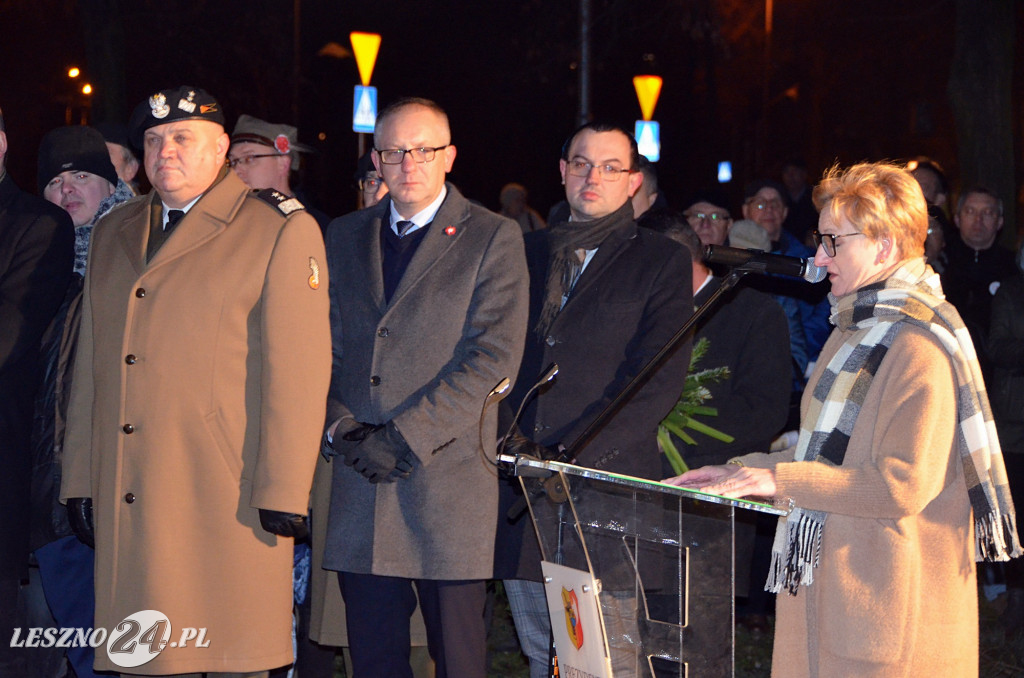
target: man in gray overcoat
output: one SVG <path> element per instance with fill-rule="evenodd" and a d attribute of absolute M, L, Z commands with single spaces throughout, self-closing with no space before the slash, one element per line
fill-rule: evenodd
<path fill-rule="evenodd" d="M 519 225 L 468 202 L 445 178 L 456 156 L 446 113 L 429 99 L 403 99 L 383 109 L 376 122 L 372 160 L 391 191 L 378 205 L 335 220 L 328 229 L 327 240 L 333 344 L 333 370 L 328 405 L 326 454 L 333 455 L 333 484 L 324 567 L 339 571 L 355 678 L 379 676 L 409 677 L 409 619 L 416 605 L 415 583 L 438 676 L 485 676 L 484 580 L 490 577 L 497 515 L 496 418 L 493 408 L 480 420 L 485 397 L 504 378 L 516 375 L 525 340 L 528 280 Z"/>

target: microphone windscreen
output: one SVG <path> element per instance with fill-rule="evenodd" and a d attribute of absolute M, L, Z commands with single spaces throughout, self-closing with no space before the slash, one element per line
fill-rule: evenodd
<path fill-rule="evenodd" d="M 805 280 L 811 283 L 817 283 L 823 281 L 827 275 L 827 269 L 824 267 L 820 267 L 814 264 L 813 258 L 807 258 L 803 276 Z"/>

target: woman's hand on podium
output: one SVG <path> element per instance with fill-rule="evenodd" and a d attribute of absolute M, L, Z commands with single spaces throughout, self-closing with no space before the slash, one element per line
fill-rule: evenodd
<path fill-rule="evenodd" d="M 733 498 L 752 496 L 763 497 L 773 497 L 776 493 L 775 470 L 749 467 L 731 463 L 726 465 L 706 466 L 663 481 L 668 484 Z"/>

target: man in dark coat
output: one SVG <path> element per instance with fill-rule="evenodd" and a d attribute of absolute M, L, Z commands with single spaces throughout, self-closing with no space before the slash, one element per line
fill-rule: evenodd
<path fill-rule="evenodd" d="M 674 334 L 692 312 L 691 269 L 688 250 L 657 233 L 636 227 L 630 199 L 642 183 L 636 142 L 629 133 L 616 126 L 590 122 L 572 135 L 564 147 L 560 167 L 571 219 L 525 237 L 531 284 L 529 332 L 522 366 L 509 405 L 514 410 L 549 363 L 559 364 L 559 375 L 527 405 L 519 429 L 541 447 L 571 446 L 605 407 Z M 576 464 L 656 480 L 663 474 L 655 434 L 660 420 L 672 409 L 684 385 L 690 348 L 681 346 L 579 451 Z M 540 576 L 540 564 L 530 519 L 522 514 L 513 525 L 506 520 L 506 512 L 516 501 L 517 482 L 503 485 L 495 575 L 505 578 L 520 641 L 531 662 L 531 676 L 545 675 L 550 627 Z"/>
<path fill-rule="evenodd" d="M 948 301 L 957 309 L 969 331 L 976 346 L 986 346 L 992 311 L 993 297 L 1003 280 L 1016 276 L 1017 270 L 1013 253 L 996 242 L 1003 225 L 1003 201 L 997 194 L 988 188 L 976 186 L 962 193 L 953 219 L 958 233 L 947 239 L 945 251 L 948 261 L 941 278 L 942 288 Z M 985 351 L 979 351 L 979 358 L 986 383 L 991 379 L 990 365 Z"/>
<path fill-rule="evenodd" d="M 423 99 L 402 99 L 385 108 L 376 120 L 373 160 L 391 191 L 378 205 L 340 218 L 329 225 L 327 241 L 334 360 L 328 407 L 328 456 L 336 453 L 324 567 L 339 572 L 355 678 L 378 676 L 409 677 L 409 624 L 418 596 L 438 677 L 481 678 L 486 674 L 485 582 L 491 575 L 497 508 L 497 475 L 494 464 L 497 424 L 494 407 L 480 420 L 486 396 L 502 379 L 514 377 L 521 357 L 527 316 L 527 276 L 519 225 L 467 201 L 445 178 L 455 158 L 447 116 L 436 103 Z"/>
<path fill-rule="evenodd" d="M 38 350 L 41 338 L 61 303 L 71 278 L 74 249 L 74 234 L 70 216 L 60 208 L 21 191 L 6 172 L 7 139 L 3 119 L 0 112 L 0 516 L 0 554 L 0 676 L 24 676 L 24 650 L 9 648 L 14 628 L 25 625 L 17 615 L 19 582 L 27 576 L 29 538 L 30 441 L 33 399 L 39 381 Z"/>

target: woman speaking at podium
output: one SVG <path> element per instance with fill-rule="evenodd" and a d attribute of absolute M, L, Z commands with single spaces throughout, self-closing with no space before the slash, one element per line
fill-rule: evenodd
<path fill-rule="evenodd" d="M 820 356 L 801 403 L 801 427 L 796 447 L 780 452 L 747 454 L 722 465 L 693 470 L 666 482 L 732 497 L 769 497 L 792 512 L 779 520 L 766 590 L 778 592 L 772 676 L 813 677 L 978 676 L 977 560 L 1006 560 L 1021 553 L 1005 471 L 985 389 L 972 341 L 955 309 L 945 302 L 937 274 L 925 262 L 923 248 L 928 226 L 926 204 L 918 184 L 908 172 L 889 164 L 858 164 L 846 170 L 831 168 L 812 194 L 820 215 L 815 264 L 826 268 L 830 279 L 833 331 Z"/>

